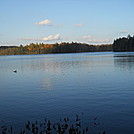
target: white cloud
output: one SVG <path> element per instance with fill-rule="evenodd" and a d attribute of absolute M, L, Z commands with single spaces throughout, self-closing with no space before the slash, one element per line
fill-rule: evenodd
<path fill-rule="evenodd" d="M 82 36 L 82 39 L 90 39 L 92 37 L 89 35 L 85 35 L 87 36 Z"/>
<path fill-rule="evenodd" d="M 50 41 L 57 40 L 61 40 L 61 35 L 59 34 L 55 34 L 57 35 L 50 35 L 46 37 L 42 38 L 37 38 L 39 39 L 35 38 L 21 38 L 21 40 L 25 40 L 38 41 Z"/>
<path fill-rule="evenodd" d="M 34 24 L 38 25 L 48 25 L 53 21 L 46 19 L 37 23 Z"/>
<path fill-rule="evenodd" d="M 112 40 L 108 39 L 92 39 L 87 42 L 91 43 L 108 43 Z"/>
<path fill-rule="evenodd" d="M 120 34 L 128 33 L 128 31 L 126 29 L 125 31 L 121 31 Z"/>
<path fill-rule="evenodd" d="M 60 34 L 55 34 L 57 35 L 50 35 L 41 39 L 44 41 L 49 41 L 56 40 L 60 40 L 61 39 Z"/>
<path fill-rule="evenodd" d="M 111 41 L 110 39 L 100 39 L 92 38 L 92 36 L 90 35 L 84 35 L 86 36 L 82 36 L 81 39 L 82 39 L 86 42 L 91 43 L 107 43 Z"/>
<path fill-rule="evenodd" d="M 21 38 L 21 40 L 37 40 L 39 39 L 29 38 Z"/>
<path fill-rule="evenodd" d="M 85 25 L 83 24 L 75 24 L 75 26 L 79 27 Z"/>

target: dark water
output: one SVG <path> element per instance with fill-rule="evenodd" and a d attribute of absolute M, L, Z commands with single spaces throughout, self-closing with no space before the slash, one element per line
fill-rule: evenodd
<path fill-rule="evenodd" d="M 99 123 L 100 121 L 99 129 L 104 130 L 109 134 L 127 134 L 125 133 L 134 134 L 134 53 L 121 53 L 105 52 L 103 53 L 89 53 L 67 54 L 34 55 L 16 56 L 0 56 L 0 121 L 3 121 L 7 124 L 18 125 L 18 126 L 23 124 L 28 120 L 34 121 L 35 120 L 41 120 L 46 117 L 52 120 L 58 120 L 63 117 L 67 117 L 73 118 L 77 114 L 81 115 L 86 125 L 92 123 L 92 119 L 96 116 Z M 17 70 L 17 73 L 14 73 L 13 70 Z"/>

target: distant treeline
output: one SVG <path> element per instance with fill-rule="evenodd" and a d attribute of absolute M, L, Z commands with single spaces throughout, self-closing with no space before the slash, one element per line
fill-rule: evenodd
<path fill-rule="evenodd" d="M 112 51 L 112 46 L 111 44 L 101 45 L 91 45 L 83 43 L 79 43 L 75 42 L 70 43 L 66 42 L 63 42 L 59 44 L 58 43 L 54 44 L 35 43 L 31 43 L 31 44 L 25 46 L 21 45 L 17 47 L 15 46 L 1 46 L 0 49 L 0 55 L 19 55 L 36 54 L 43 54 L 60 53 L 72 53 L 89 52 L 93 52 L 108 51 Z"/>
<path fill-rule="evenodd" d="M 116 52 L 128 52 L 126 51 L 130 52 L 128 51 L 134 51 L 134 35 L 133 37 L 129 35 L 126 37 L 120 38 L 115 40 L 113 44 L 113 51 Z"/>
<path fill-rule="evenodd" d="M 0 49 L 4 49 L 11 48 L 17 48 L 17 46 L 0 46 Z"/>

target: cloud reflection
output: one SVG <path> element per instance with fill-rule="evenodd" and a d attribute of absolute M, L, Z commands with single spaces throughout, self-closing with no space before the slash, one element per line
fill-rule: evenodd
<path fill-rule="evenodd" d="M 53 87 L 52 82 L 50 78 L 44 78 L 42 82 L 41 80 L 41 84 L 43 87 L 43 89 L 48 90 L 53 90 Z"/>

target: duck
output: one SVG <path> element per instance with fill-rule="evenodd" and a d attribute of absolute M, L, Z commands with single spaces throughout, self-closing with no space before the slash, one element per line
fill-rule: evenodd
<path fill-rule="evenodd" d="M 17 73 L 17 70 L 13 70 L 14 73 Z"/>

